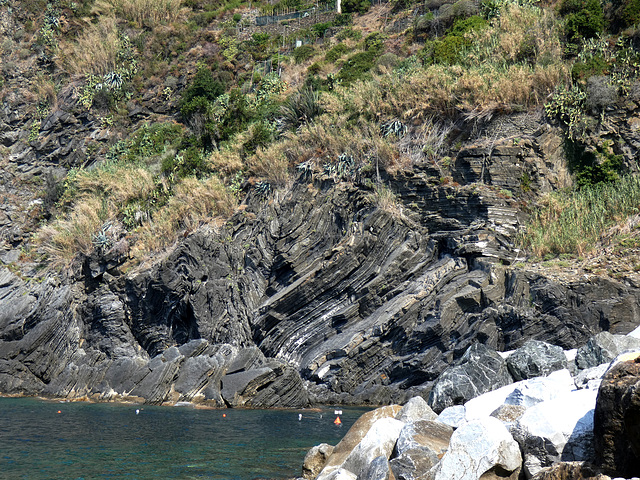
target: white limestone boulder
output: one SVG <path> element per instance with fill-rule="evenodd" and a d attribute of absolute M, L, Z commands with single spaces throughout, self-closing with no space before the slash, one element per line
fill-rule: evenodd
<path fill-rule="evenodd" d="M 453 428 L 457 428 L 461 425 L 466 422 L 466 410 L 465 406 L 461 405 L 457 405 L 448 407 L 441 412 L 438 416 L 436 420 L 440 422 L 450 426 Z"/>
<path fill-rule="evenodd" d="M 424 420 L 435 420 L 438 415 L 433 411 L 424 398 L 417 396 L 412 398 L 404 405 L 396 418 L 401 421 L 406 423 Z"/>
<path fill-rule="evenodd" d="M 393 418 L 383 418 L 376 421 L 371 427 L 365 436 L 351 452 L 347 457 L 342 465 L 343 468 L 358 475 L 377 457 L 382 456 L 388 459 L 390 457 L 401 430 L 406 424 Z"/>
<path fill-rule="evenodd" d="M 429 473 L 428 478 L 435 480 L 477 480 L 487 472 L 498 471 L 502 477 L 514 480 L 518 478 L 521 467 L 522 459 L 519 446 L 501 421 L 491 417 L 487 417 L 468 422 L 457 429 L 453 434 L 447 451 L 440 462 Z"/>
<path fill-rule="evenodd" d="M 466 411 L 465 416 L 467 421 L 479 418 L 488 417 L 503 404 L 512 405 L 521 405 L 527 408 L 538 403 L 569 393 L 575 386 L 574 381 L 567 369 L 552 372 L 548 377 L 539 377 L 514 383 L 482 395 L 471 400 L 465 404 Z"/>
<path fill-rule="evenodd" d="M 364 414 L 356 421 L 343 438 L 336 446 L 328 459 L 326 464 L 318 476 L 316 480 L 334 480 L 333 475 L 340 470 L 346 470 L 343 465 L 353 452 L 367 436 L 375 423 L 382 419 L 386 419 L 393 420 L 397 433 L 390 448 L 393 449 L 393 445 L 404 423 L 394 419 L 401 409 L 400 405 L 392 405 L 379 408 Z M 350 471 L 356 477 L 359 472 Z"/>
<path fill-rule="evenodd" d="M 593 416 L 597 394 L 594 390 L 585 389 L 573 391 L 554 399 L 539 403 L 529 408 L 511 429 L 512 436 L 519 442 L 524 454 L 524 470 L 526 475 L 529 479 L 543 468 L 559 461 L 577 461 L 588 460 L 593 457 Z"/>

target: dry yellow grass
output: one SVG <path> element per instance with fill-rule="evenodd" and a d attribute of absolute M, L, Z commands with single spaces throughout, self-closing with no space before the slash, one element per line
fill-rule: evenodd
<path fill-rule="evenodd" d="M 206 223 L 219 223 L 230 216 L 237 206 L 237 200 L 216 176 L 202 180 L 191 178 L 184 178 L 174 189 L 174 194 L 163 208 L 154 214 L 153 219 L 137 231 L 137 243 L 131 248 L 132 256 L 140 259 L 146 256 L 150 252 L 156 252 L 173 245 L 178 238 L 186 235 L 191 231 Z"/>
<path fill-rule="evenodd" d="M 420 69 L 401 77 L 390 75 L 375 76 L 373 80 L 356 82 L 349 88 L 338 88 L 336 93 L 323 96 L 324 108 L 332 114 L 343 113 L 381 119 L 398 118 L 407 122 L 418 122 L 435 115 L 453 118 L 461 113 L 489 114 L 495 111 L 505 112 L 536 107 L 543 103 L 559 84 L 568 79 L 569 70 L 562 58 L 559 25 L 550 11 L 531 7 L 510 6 L 492 27 L 468 34 L 472 47 L 461 54 L 460 65 L 434 65 Z"/>
<path fill-rule="evenodd" d="M 151 26 L 162 23 L 176 21 L 186 11 L 182 6 L 182 0 L 98 0 L 94 7 L 94 11 L 98 13 L 106 12 L 115 14 L 135 23 L 140 27 L 147 25 Z"/>
<path fill-rule="evenodd" d="M 37 243 L 42 245 L 49 258 L 51 267 L 55 269 L 67 268 L 78 254 L 89 255 L 93 249 L 92 239 L 109 215 L 103 207 L 102 202 L 96 196 L 79 202 L 66 218 L 58 219 L 50 225 L 43 227 L 36 238 Z"/>
<path fill-rule="evenodd" d="M 73 74 L 84 75 L 90 74 L 102 75 L 115 70 L 118 50 L 120 46 L 120 40 L 115 18 L 111 16 L 99 16 L 97 24 L 89 24 L 79 36 L 75 43 L 68 44 L 63 46 L 65 67 Z"/>

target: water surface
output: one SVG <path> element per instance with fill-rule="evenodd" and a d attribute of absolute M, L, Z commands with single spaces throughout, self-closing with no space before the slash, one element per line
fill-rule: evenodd
<path fill-rule="evenodd" d="M 320 411 L 296 410 L 205 410 L 188 407 L 158 407 L 112 404 L 64 403 L 25 398 L 0 398 L 0 479 L 26 479 L 33 480 L 56 479 L 136 479 L 140 480 L 183 479 L 206 479 L 249 480 L 257 478 L 291 478 L 300 475 L 303 457 L 311 446 L 324 442 L 335 445 L 353 423 L 367 409 L 341 408 L 342 427 L 334 425 L 334 408 L 324 408 Z"/>

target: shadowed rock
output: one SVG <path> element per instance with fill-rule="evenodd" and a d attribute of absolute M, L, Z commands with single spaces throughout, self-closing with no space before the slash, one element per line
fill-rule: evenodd
<path fill-rule="evenodd" d="M 640 360 L 638 354 L 634 354 L 632 359 L 620 362 L 608 371 L 603 378 L 600 387 L 594 415 L 594 428 L 596 463 L 601 466 L 609 473 L 624 477 L 637 476 L 640 471 Z"/>

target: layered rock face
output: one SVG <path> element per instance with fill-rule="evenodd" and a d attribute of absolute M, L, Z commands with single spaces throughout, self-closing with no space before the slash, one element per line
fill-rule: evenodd
<path fill-rule="evenodd" d="M 518 253 L 508 246 L 519 221 L 514 203 L 488 187 L 463 188 L 451 199 L 449 187 L 434 185 L 427 166 L 390 179 L 402 200 L 391 212 L 377 207 L 368 188 L 325 176 L 302 176 L 288 189 L 268 200 L 256 196 L 218 232 L 206 227 L 187 237 L 169 256 L 148 270 L 123 274 L 112 251 L 87 258 L 81 279 L 27 284 L 7 270 L 2 270 L 0 322 L 0 392 L 11 394 L 46 394 L 71 398 L 132 399 L 154 403 L 190 401 L 219 406 L 303 406 L 310 401 L 380 404 L 427 392 L 440 373 L 477 341 L 497 350 L 515 349 L 529 339 L 547 340 L 566 349 L 585 343 L 592 334 L 603 329 L 626 332 L 637 323 L 638 290 L 603 278 L 560 284 L 540 275 L 508 267 Z"/>

